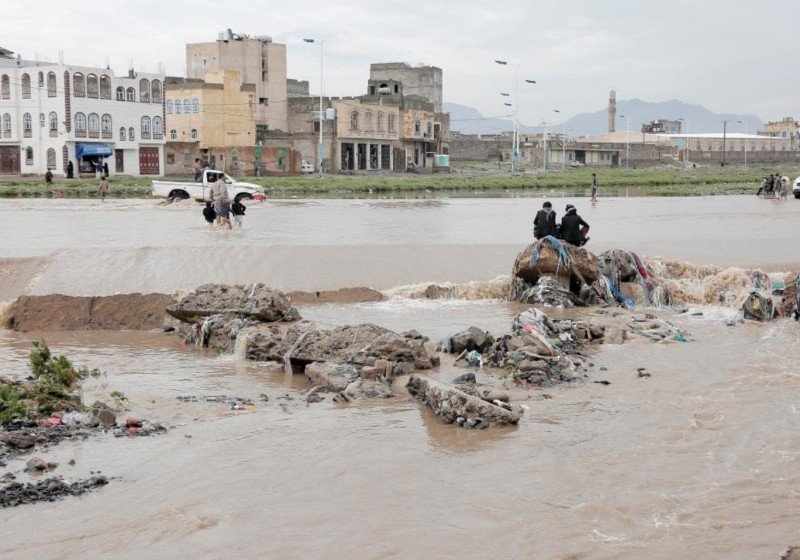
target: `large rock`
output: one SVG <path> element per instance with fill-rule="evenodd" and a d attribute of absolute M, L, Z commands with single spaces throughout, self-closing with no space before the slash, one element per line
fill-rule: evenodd
<path fill-rule="evenodd" d="M 311 384 L 330 391 L 339 392 L 344 391 L 349 385 L 360 377 L 359 368 L 350 364 L 346 364 L 329 362 L 327 363 L 313 363 L 308 365 L 305 369 L 305 373 Z"/>
<path fill-rule="evenodd" d="M 531 244 L 522 252 L 516 258 L 512 272 L 512 277 L 520 278 L 530 285 L 534 285 L 543 276 L 559 276 L 568 278 L 574 282 L 582 279 L 584 283 L 590 284 L 598 278 L 597 260 L 595 256 L 584 248 L 576 247 L 566 243 L 562 243 L 569 260 L 567 270 L 560 262 L 560 253 L 548 242 L 542 242 L 539 249 L 539 259 L 534 267 L 532 260 L 532 255 L 535 244 Z"/>
<path fill-rule="evenodd" d="M 281 348 L 282 338 L 279 331 L 274 327 L 258 327 L 243 328 L 239 333 L 236 340 L 236 349 L 241 352 L 241 357 L 251 360 L 258 361 L 267 361 L 276 360 L 279 352 Z"/>
<path fill-rule="evenodd" d="M 369 361 L 382 359 L 397 363 L 410 363 L 417 369 L 430 369 L 433 365 L 432 360 L 424 346 L 423 340 L 407 337 L 373 324 L 339 327 L 331 329 L 312 323 L 300 323 L 289 328 L 278 351 L 274 353 L 272 359 L 282 359 L 287 352 L 292 351 L 290 357 L 292 364 L 301 366 L 314 362 L 343 362 L 364 365 Z"/>
<path fill-rule="evenodd" d="M 494 340 L 490 333 L 473 326 L 464 331 L 460 332 L 449 337 L 444 343 L 443 347 L 448 351 L 452 353 L 460 353 L 464 351 L 477 351 L 482 353 L 489 348 L 493 344 Z"/>
<path fill-rule="evenodd" d="M 136 293 L 110 296 L 92 297 L 79 297 L 59 295 L 33 296 L 22 296 L 14 303 L 10 327 L 19 331 L 112 330 L 156 330 L 164 327 L 166 315 L 165 309 L 176 302 L 171 296 L 164 294 L 143 294 Z"/>
<path fill-rule="evenodd" d="M 265 322 L 298 321 L 301 317 L 291 303 L 291 299 L 282 292 L 270 288 L 263 284 L 239 285 L 207 284 L 199 287 L 176 304 L 168 308 L 167 312 L 178 320 L 185 322 L 192 322 L 199 318 L 214 315 L 232 315 L 254 319 Z"/>
<path fill-rule="evenodd" d="M 411 376 L 407 385 L 409 392 L 432 410 L 447 424 L 456 423 L 465 427 L 478 428 L 492 426 L 502 426 L 519 423 L 520 414 L 506 409 L 439 382 L 418 376 Z"/>
<path fill-rule="evenodd" d="M 798 284 L 798 277 L 799 273 L 796 272 L 787 276 L 785 283 L 785 288 L 783 297 L 783 301 L 787 315 L 790 315 L 797 310 L 797 300 L 799 287 Z"/>
<path fill-rule="evenodd" d="M 232 351 L 235 347 L 239 333 L 261 324 L 256 320 L 244 317 L 227 315 L 214 315 L 201 318 L 192 323 L 182 323 L 179 330 L 183 336 L 185 344 L 200 348 L 204 347 L 226 351 Z"/>

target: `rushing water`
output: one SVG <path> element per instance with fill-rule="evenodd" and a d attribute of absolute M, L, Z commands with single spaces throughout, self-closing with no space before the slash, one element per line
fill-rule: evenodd
<path fill-rule="evenodd" d="M 530 391 L 530 408 L 517 428 L 476 432 L 444 425 L 397 386 L 395 400 L 344 406 L 326 402 L 308 406 L 298 397 L 305 380 L 250 363 L 182 347 L 174 337 L 160 333 L 0 333 L 0 375 L 25 375 L 30 340 L 44 336 L 54 350 L 107 374 L 86 384 L 87 402 L 122 390 L 132 402 L 131 414 L 175 426 L 165 437 L 64 442 L 42 457 L 61 464 L 55 474 L 82 479 L 95 470 L 113 478 L 107 487 L 81 498 L 0 511 L 0 558 L 29 559 L 117 558 L 538 558 L 575 559 L 776 558 L 787 545 L 800 543 L 800 404 L 800 326 L 792 321 L 726 326 L 734 310 L 703 307 L 704 316 L 676 315 L 668 318 L 695 335 L 695 342 L 665 346 L 636 343 L 598 348 L 592 379 L 612 382 Z M 272 202 L 249 211 L 243 232 L 207 230 L 195 209 L 152 209 L 152 202 L 0 201 L 2 292 L 91 294 L 188 288 L 205 281 L 268 281 L 288 289 L 372 285 L 383 289 L 411 282 L 487 280 L 508 272 L 514 257 L 530 236 L 530 220 L 539 202 L 522 200 L 437 200 L 405 202 L 372 201 Z M 581 213 L 592 226 L 593 250 L 614 246 L 704 263 L 782 268 L 798 261 L 793 242 L 800 204 L 757 201 L 752 196 L 707 199 L 607 199 L 593 207 L 580 200 Z M 301 308 L 304 317 L 335 324 L 374 322 L 399 331 L 414 328 L 435 340 L 471 324 L 502 334 L 521 307 L 497 301 L 437 301 L 396 299 L 374 303 Z M 176 396 L 223 394 L 253 398 L 255 412 L 236 412 L 221 404 L 179 402 Z M 431 374 L 450 381 L 458 372 L 445 365 Z M 638 367 L 646 367 L 653 377 L 637 378 Z"/>

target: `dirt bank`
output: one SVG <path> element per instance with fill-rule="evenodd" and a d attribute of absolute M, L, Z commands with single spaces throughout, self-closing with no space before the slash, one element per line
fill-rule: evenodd
<path fill-rule="evenodd" d="M 376 290 L 365 287 L 356 287 L 354 288 L 343 288 L 338 290 L 313 292 L 295 291 L 287 293 L 295 305 L 308 305 L 333 303 L 338 304 L 345 304 L 375 302 L 381 301 L 385 298 L 382 293 Z"/>
<path fill-rule="evenodd" d="M 141 294 L 136 293 L 99 297 L 78 297 L 59 295 L 35 296 L 22 296 L 13 305 L 8 315 L 11 328 L 18 331 L 112 330 L 155 330 L 163 328 L 166 315 L 165 309 L 176 302 L 171 296 L 164 294 Z"/>

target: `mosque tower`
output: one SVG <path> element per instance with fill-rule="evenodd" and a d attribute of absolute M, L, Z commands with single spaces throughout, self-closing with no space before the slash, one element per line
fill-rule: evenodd
<path fill-rule="evenodd" d="M 616 112 L 617 112 L 616 105 L 616 92 L 612 89 L 610 92 L 608 110 L 608 132 L 611 133 L 615 132 Z"/>

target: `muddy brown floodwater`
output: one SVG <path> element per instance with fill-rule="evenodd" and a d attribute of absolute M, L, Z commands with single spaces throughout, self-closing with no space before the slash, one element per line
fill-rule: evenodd
<path fill-rule="evenodd" d="M 327 401 L 309 406 L 297 396 L 306 380 L 225 355 L 197 351 L 162 333 L 100 332 L 22 333 L 0 331 L 0 375 L 25 376 L 31 340 L 44 337 L 55 351 L 107 374 L 84 385 L 87 402 L 119 389 L 131 400 L 134 415 L 174 426 L 164 437 L 131 439 L 108 436 L 56 446 L 42 458 L 61 464 L 55 474 L 78 479 L 100 470 L 112 480 L 108 486 L 82 497 L 0 511 L 0 559 L 353 558 L 774 559 L 789 545 L 800 543 L 800 326 L 792 321 L 726 326 L 736 310 L 704 306 L 701 316 L 663 312 L 670 321 L 694 334 L 695 342 L 669 345 L 635 344 L 599 347 L 590 379 L 610 381 L 531 390 L 528 410 L 516 428 L 470 431 L 448 426 L 396 387 L 397 398 L 377 403 L 338 405 Z M 364 285 L 384 289 L 425 281 L 473 281 L 476 297 L 487 294 L 487 281 L 509 271 L 514 257 L 528 239 L 536 200 L 444 200 L 421 206 L 415 201 L 332 201 L 272 202 L 248 212 L 245 231 L 231 233 L 206 230 L 198 210 L 153 209 L 153 203 L 57 201 L 1 201 L 0 289 L 4 299 L 27 293 L 63 292 L 78 295 L 191 288 L 205 281 L 271 282 L 284 289 L 322 289 Z M 607 199 L 593 208 L 581 200 L 579 208 L 592 227 L 593 251 L 616 247 L 705 263 L 796 269 L 800 260 L 790 239 L 799 233 L 800 203 L 757 201 L 748 196 L 707 199 Z M 336 325 L 373 322 L 398 331 L 414 328 L 435 340 L 472 324 L 502 335 L 522 307 L 493 299 L 418 300 L 402 297 L 402 287 L 384 302 L 300 307 L 304 317 Z M 239 412 L 221 404 L 177 401 L 177 396 L 224 394 L 253 398 L 256 410 Z M 465 370 L 444 366 L 430 374 L 447 382 Z M 651 378 L 637 378 L 637 368 L 647 368 Z"/>

